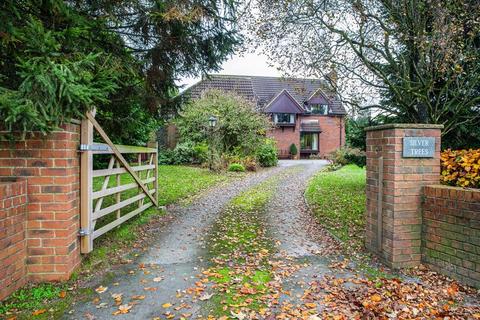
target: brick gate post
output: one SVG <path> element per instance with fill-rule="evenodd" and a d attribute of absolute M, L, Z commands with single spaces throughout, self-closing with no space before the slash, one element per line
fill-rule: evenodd
<path fill-rule="evenodd" d="M 80 262 L 80 251 L 78 235 L 79 225 L 79 200 L 80 166 L 79 162 L 80 124 L 66 124 L 60 129 L 44 136 L 39 133 L 28 134 L 25 140 L 20 139 L 14 142 L 0 141 L 0 176 L 21 177 L 27 181 L 27 200 L 25 232 L 26 236 L 26 272 L 28 281 L 56 281 L 67 280 Z"/>
<path fill-rule="evenodd" d="M 366 220 L 366 246 L 368 250 L 375 253 L 389 266 L 393 268 L 411 267 L 419 264 L 421 259 L 422 190 L 423 186 L 439 183 L 440 172 L 440 156 L 441 134 L 442 125 L 418 124 L 389 124 L 365 128 L 367 135 L 366 149 L 367 153 Z"/>

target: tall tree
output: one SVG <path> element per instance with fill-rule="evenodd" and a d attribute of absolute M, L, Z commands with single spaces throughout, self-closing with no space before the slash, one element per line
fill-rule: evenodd
<path fill-rule="evenodd" d="M 175 80 L 183 76 L 194 75 L 218 69 L 221 63 L 241 40 L 236 32 L 235 15 L 236 2 L 220 0 L 216 1 L 194 0 L 179 1 L 129 0 L 122 1 L 104 0 L 79 1 L 45 0 L 5 0 L 0 3 L 0 120 L 0 126 L 9 130 L 39 130 L 47 132 L 72 117 L 81 117 L 86 110 L 96 106 L 99 111 L 98 116 L 102 124 L 117 142 L 137 143 L 147 139 L 149 131 L 155 126 L 158 118 L 171 113 L 178 105 L 172 98 L 177 90 Z"/>
<path fill-rule="evenodd" d="M 254 35 L 251 40 L 264 48 L 266 53 L 281 63 L 287 70 L 322 76 L 327 74 L 332 68 L 336 70 L 338 80 L 335 85 L 345 101 L 358 108 L 376 108 L 376 114 L 383 114 L 403 122 L 439 123 L 445 125 L 444 134 L 447 141 L 456 139 L 456 131 L 461 127 L 465 133 L 477 127 L 480 121 L 480 2 L 472 0 L 275 0 L 257 0 L 252 7 L 252 20 L 248 24 Z"/>

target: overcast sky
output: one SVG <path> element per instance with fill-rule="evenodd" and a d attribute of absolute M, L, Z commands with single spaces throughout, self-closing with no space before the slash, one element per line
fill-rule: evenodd
<path fill-rule="evenodd" d="M 267 57 L 263 55 L 254 53 L 247 53 L 243 55 L 239 54 L 233 55 L 229 60 L 224 62 L 222 66 L 222 70 L 218 74 L 237 75 L 246 75 L 269 76 L 281 76 L 281 72 L 275 68 L 269 66 Z M 181 89 L 183 90 L 200 80 L 200 76 L 199 78 L 185 78 L 178 82 L 181 85 L 185 85 L 187 86 Z"/>

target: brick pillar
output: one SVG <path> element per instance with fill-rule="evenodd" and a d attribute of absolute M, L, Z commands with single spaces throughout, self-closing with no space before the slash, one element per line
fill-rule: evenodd
<path fill-rule="evenodd" d="M 419 265 L 421 258 L 422 186 L 439 183 L 440 173 L 440 137 L 443 126 L 439 125 L 415 124 L 389 124 L 367 128 L 367 184 L 366 191 L 367 199 L 366 222 L 366 248 L 379 255 L 388 266 L 395 268 L 409 267 Z M 403 137 L 435 137 L 435 149 L 432 158 L 403 158 Z M 383 185 L 379 185 L 380 170 L 381 157 L 383 157 Z M 382 225 L 381 230 L 378 230 L 379 211 L 381 211 Z M 381 245 L 379 249 L 378 236 L 379 232 L 381 236 Z"/>
<path fill-rule="evenodd" d="M 27 185 L 25 179 L 5 178 L 0 178 L 0 301 L 11 293 L 25 284 L 26 277 L 26 237 L 25 233 L 26 221 L 27 189 Z"/>
<path fill-rule="evenodd" d="M 80 263 L 80 255 L 78 235 L 79 225 L 79 177 L 80 171 L 78 150 L 80 138 L 80 126 L 75 124 L 67 124 L 62 127 L 63 130 L 53 132 L 45 136 L 36 133 L 32 136 L 27 136 L 25 140 L 13 142 L 0 142 L 0 176 L 26 177 L 27 183 L 28 197 L 27 216 L 27 272 L 29 281 L 43 281 L 66 280 Z"/>

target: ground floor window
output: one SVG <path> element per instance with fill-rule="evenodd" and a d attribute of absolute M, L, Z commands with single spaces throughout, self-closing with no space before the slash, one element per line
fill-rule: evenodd
<path fill-rule="evenodd" d="M 303 150 L 307 150 L 318 151 L 318 133 L 301 133 L 301 149 Z"/>

